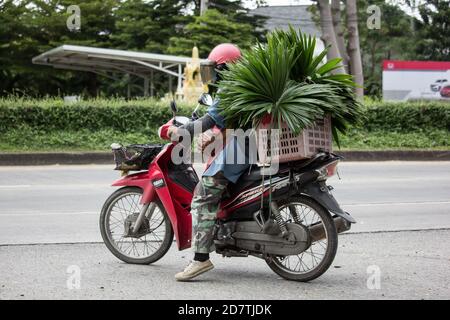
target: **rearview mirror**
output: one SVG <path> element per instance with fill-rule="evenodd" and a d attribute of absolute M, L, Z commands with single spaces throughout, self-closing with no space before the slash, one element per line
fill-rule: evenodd
<path fill-rule="evenodd" d="M 173 101 L 175 100 L 171 101 L 170 106 L 171 109 L 174 114 L 178 113 L 177 112 L 177 106 L 175 101 Z"/>
<path fill-rule="evenodd" d="M 206 106 L 211 106 L 213 104 L 213 100 L 210 94 L 207 93 L 203 93 L 200 97 L 198 101 L 198 103 Z"/>
<path fill-rule="evenodd" d="M 198 104 L 192 113 L 191 118 L 191 119 L 195 121 L 196 120 L 200 117 L 199 116 L 197 112 L 199 108 L 199 106 Z"/>

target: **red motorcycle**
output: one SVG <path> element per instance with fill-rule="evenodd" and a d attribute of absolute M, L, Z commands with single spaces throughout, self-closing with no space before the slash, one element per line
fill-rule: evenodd
<path fill-rule="evenodd" d="M 338 243 L 338 233 L 347 231 L 355 220 L 339 206 L 331 193 L 332 187 L 326 185 L 326 180 L 335 174 L 337 165 L 342 158 L 332 153 L 319 152 L 314 158 L 281 164 L 277 173 L 262 180 L 261 168 L 255 165 L 234 184 L 229 186 L 228 195 L 223 199 L 215 228 L 215 251 L 225 257 L 242 257 L 255 256 L 264 260 L 275 273 L 288 280 L 307 281 L 317 278 L 329 268 L 336 254 Z M 138 151 L 131 159 L 124 157 L 128 165 L 118 167 L 125 175 L 111 185 L 120 187 L 106 201 L 101 211 L 100 222 L 101 235 L 108 249 L 122 261 L 135 264 L 151 264 L 162 258 L 172 245 L 174 234 L 179 251 L 191 247 L 191 220 L 190 207 L 194 189 L 199 180 L 193 166 L 189 164 L 174 164 L 171 156 L 175 143 L 163 145 L 136 145 L 128 147 Z M 165 131 L 169 125 L 186 123 L 190 119 L 183 117 L 176 117 L 159 130 Z M 126 153 L 127 149 L 117 145 L 113 149 Z M 145 169 L 132 175 L 127 171 Z M 176 107 L 173 102 L 171 106 L 175 117 Z M 115 161 L 124 164 L 124 159 Z M 194 111 L 193 118 L 197 117 Z"/>

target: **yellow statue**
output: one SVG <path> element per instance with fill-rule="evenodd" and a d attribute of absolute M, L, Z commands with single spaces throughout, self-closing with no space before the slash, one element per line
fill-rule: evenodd
<path fill-rule="evenodd" d="M 183 100 L 188 102 L 195 103 L 203 92 L 207 92 L 207 88 L 205 88 L 201 80 L 200 69 L 200 62 L 198 49 L 195 45 L 192 51 L 192 61 L 186 65 L 184 72 L 183 93 Z"/>

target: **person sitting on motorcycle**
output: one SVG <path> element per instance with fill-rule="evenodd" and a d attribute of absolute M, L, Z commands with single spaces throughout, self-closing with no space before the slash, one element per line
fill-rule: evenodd
<path fill-rule="evenodd" d="M 225 163 L 226 154 L 233 148 L 234 155 L 243 149 L 235 137 L 228 140 L 224 148 L 213 161 L 203 174 L 201 180 L 195 189 L 191 205 L 192 223 L 192 246 L 194 253 L 194 258 L 184 270 L 175 275 L 176 280 L 181 281 L 189 280 L 201 274 L 210 270 L 214 267 L 209 258 L 209 253 L 214 251 L 214 227 L 220 203 L 229 182 L 235 183 L 244 171 L 249 168 L 248 160 L 243 163 Z M 220 80 L 220 75 L 217 71 L 224 70 L 228 63 L 236 62 L 241 56 L 240 50 L 234 44 L 220 44 L 213 49 L 208 57 L 207 63 L 203 63 L 201 67 L 202 81 L 216 83 Z M 169 137 L 177 136 L 177 132 L 179 128 L 186 130 L 193 136 L 194 128 L 202 127 L 202 133 L 214 127 L 225 129 L 224 119 L 217 110 L 220 99 L 216 99 L 208 109 L 206 114 L 198 120 L 190 122 L 180 127 L 171 126 L 168 131 Z M 203 79 L 208 77 L 213 79 Z"/>

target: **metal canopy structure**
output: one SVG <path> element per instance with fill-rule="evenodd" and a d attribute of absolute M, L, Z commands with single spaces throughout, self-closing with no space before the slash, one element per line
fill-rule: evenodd
<path fill-rule="evenodd" d="M 145 97 L 149 95 L 149 83 L 150 85 L 150 95 L 153 95 L 153 72 L 156 71 L 165 73 L 169 75 L 169 90 L 172 91 L 172 77 L 177 78 L 177 92 L 181 92 L 182 87 L 183 73 L 183 66 L 192 61 L 192 58 L 150 53 L 146 53 L 121 50 L 69 45 L 64 45 L 48 51 L 32 59 L 33 64 L 47 65 L 56 68 L 91 72 L 116 80 L 118 79 L 113 74 L 121 73 L 138 76 L 144 80 L 144 84 L 143 88 Z"/>

